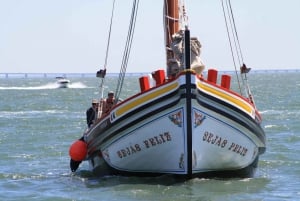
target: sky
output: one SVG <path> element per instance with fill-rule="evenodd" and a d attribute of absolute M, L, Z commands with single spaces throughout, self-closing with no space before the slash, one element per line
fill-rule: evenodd
<path fill-rule="evenodd" d="M 0 0 L 0 73 L 94 73 L 104 66 L 112 4 L 113 0 Z M 240 43 L 243 52 L 244 62 L 254 70 L 279 69 L 300 69 L 300 27 L 299 23 L 300 15 L 300 0 L 231 0 Z M 234 70 L 221 5 L 221 0 L 185 0 L 191 35 L 198 37 L 202 45 L 201 56 L 206 68 L 214 68 L 222 70 Z M 164 33 L 163 28 L 163 0 L 140 0 L 135 33 L 127 69 L 127 72 L 151 72 L 157 69 L 165 69 Z M 107 68 L 108 73 L 119 73 L 125 45 L 131 11 L 132 0 L 116 0 Z"/>

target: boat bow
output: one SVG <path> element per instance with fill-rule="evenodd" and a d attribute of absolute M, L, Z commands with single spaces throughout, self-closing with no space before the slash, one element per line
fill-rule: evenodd
<path fill-rule="evenodd" d="M 85 132 L 82 139 L 87 145 L 87 154 L 86 158 L 89 162 L 91 169 L 98 175 L 116 174 L 125 175 L 151 176 L 165 174 L 179 175 L 185 178 L 200 177 L 247 177 L 252 176 L 257 166 L 259 156 L 265 152 L 265 134 L 261 126 L 261 118 L 252 98 L 239 94 L 231 89 L 231 76 L 227 74 L 218 76 L 218 71 L 214 69 L 209 69 L 206 76 L 203 74 L 204 65 L 200 58 L 201 43 L 195 38 L 191 37 L 186 21 L 185 7 L 174 0 L 165 0 L 164 11 L 165 21 L 166 57 L 167 73 L 160 69 L 152 73 L 155 85 L 151 87 L 148 75 L 139 78 L 141 91 L 135 95 L 116 103 L 109 112 L 99 116 L 94 125 Z M 218 82 L 218 77 L 221 77 L 221 82 Z"/>

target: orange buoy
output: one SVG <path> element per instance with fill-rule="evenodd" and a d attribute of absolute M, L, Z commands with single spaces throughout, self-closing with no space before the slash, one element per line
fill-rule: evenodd
<path fill-rule="evenodd" d="M 84 160 L 87 154 L 87 144 L 85 142 L 81 140 L 78 140 L 76 141 L 71 145 L 69 150 L 69 154 L 72 160 L 76 161 L 80 161 Z"/>

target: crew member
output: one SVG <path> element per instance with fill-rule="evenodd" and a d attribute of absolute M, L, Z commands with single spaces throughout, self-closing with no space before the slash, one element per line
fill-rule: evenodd
<path fill-rule="evenodd" d="M 108 94 L 108 96 L 104 103 L 105 103 L 104 106 L 104 113 L 108 113 L 110 111 L 114 104 L 115 100 L 114 96 L 114 92 L 113 91 L 109 91 Z"/>
<path fill-rule="evenodd" d="M 86 112 L 86 117 L 88 128 L 92 127 L 91 126 L 95 121 L 97 113 L 98 105 L 98 101 L 95 99 L 92 100 L 92 105 Z"/>

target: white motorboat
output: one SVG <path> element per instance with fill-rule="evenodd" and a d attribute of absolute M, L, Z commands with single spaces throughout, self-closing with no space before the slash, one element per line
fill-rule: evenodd
<path fill-rule="evenodd" d="M 57 82 L 56 80 L 56 82 L 58 86 L 58 88 L 68 88 L 70 84 L 70 80 L 65 78 L 66 77 L 56 77 Z"/>

